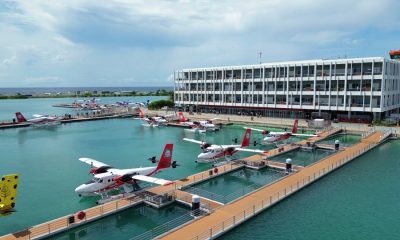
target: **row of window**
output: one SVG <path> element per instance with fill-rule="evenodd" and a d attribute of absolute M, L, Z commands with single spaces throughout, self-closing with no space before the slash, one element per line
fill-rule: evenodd
<path fill-rule="evenodd" d="M 266 78 L 295 77 L 324 76 L 334 76 L 355 75 L 382 75 L 382 62 L 376 62 L 374 63 L 370 62 L 368 63 L 347 63 L 347 70 L 346 68 L 346 64 L 342 64 L 302 66 L 292 66 L 274 67 L 249 69 L 211 70 L 183 72 L 179 72 L 177 75 L 177 80 L 201 80 L 224 79 L 245 79 L 262 78 L 263 76 Z"/>
<path fill-rule="evenodd" d="M 314 91 L 314 89 L 317 91 L 345 91 L 345 80 L 337 80 L 335 81 L 316 81 L 316 83 L 310 81 L 304 82 L 286 82 L 282 81 L 272 82 L 267 82 L 264 87 L 265 91 Z M 241 82 L 239 83 L 192 83 L 180 84 L 175 89 L 178 91 L 263 91 L 263 82 Z M 377 79 L 372 81 L 372 86 L 371 84 L 371 80 L 366 81 L 354 80 L 347 80 L 347 91 L 372 91 L 381 91 L 382 81 Z M 386 80 L 386 89 L 399 90 L 400 86 L 397 81 L 390 79 L 392 80 Z"/>
<path fill-rule="evenodd" d="M 263 95 L 226 95 L 223 96 L 219 94 L 207 95 L 191 95 L 185 94 L 181 97 L 178 93 L 175 97 L 175 101 L 210 102 L 208 103 L 218 102 L 229 103 L 260 104 L 303 105 L 328 106 L 337 106 L 341 107 L 345 106 L 345 96 L 331 96 L 331 99 L 327 96 L 316 96 L 316 100 L 314 104 L 314 97 L 310 95 L 306 96 L 291 96 L 287 97 L 286 95 L 269 96 Z M 356 107 L 360 107 L 364 106 L 369 107 L 370 105 L 373 107 L 380 107 L 381 96 L 346 96 L 346 106 Z M 394 104 L 395 94 L 390 99 L 385 97 L 384 100 L 386 107 L 389 103 Z M 371 98 L 372 100 L 372 106 L 371 103 Z"/>

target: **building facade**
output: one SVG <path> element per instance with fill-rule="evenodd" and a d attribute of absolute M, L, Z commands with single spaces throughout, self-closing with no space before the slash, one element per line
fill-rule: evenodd
<path fill-rule="evenodd" d="M 206 112 L 216 112 L 234 114 L 259 115 L 277 117 L 288 117 L 309 118 L 315 115 L 321 115 L 331 119 L 336 119 L 340 121 L 369 122 L 373 119 L 382 119 L 393 113 L 398 113 L 400 105 L 400 62 L 382 57 L 367 58 L 295 61 L 287 62 L 265 63 L 254 65 L 185 69 L 174 73 L 174 99 L 176 104 L 187 110 Z"/>

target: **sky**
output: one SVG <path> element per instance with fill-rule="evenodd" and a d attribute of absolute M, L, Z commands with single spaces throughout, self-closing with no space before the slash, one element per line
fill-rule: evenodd
<path fill-rule="evenodd" d="M 173 86 L 173 71 L 188 68 L 241 65 L 265 62 L 330 58 L 388 56 L 388 50 L 400 49 L 400 1 L 396 0 L 258 0 L 209 0 L 190 1 L 186 0 L 38 0 L 0 0 L 0 87 L 83 87 L 93 86 L 104 87 Z"/>

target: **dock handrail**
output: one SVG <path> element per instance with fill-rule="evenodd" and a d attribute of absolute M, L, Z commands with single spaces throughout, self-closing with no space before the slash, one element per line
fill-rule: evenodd
<path fill-rule="evenodd" d="M 77 217 L 77 213 L 73 213 L 67 216 L 62 217 L 39 225 L 34 228 L 29 228 L 19 232 L 26 232 L 28 239 L 36 239 L 42 237 L 42 236 L 51 234 L 53 232 L 57 232 L 64 229 L 75 227 L 75 225 L 90 221 L 99 217 L 105 215 L 112 213 L 119 209 L 124 209 L 130 206 L 138 203 L 142 201 L 141 197 L 134 196 L 130 198 L 125 198 L 107 203 L 87 209 L 84 213 L 84 218 L 80 220 Z M 73 221 L 71 224 L 70 222 L 73 217 Z"/>
<path fill-rule="evenodd" d="M 225 196 L 223 195 L 218 194 L 199 188 L 192 187 L 188 187 L 183 190 L 185 191 L 192 194 L 198 195 L 201 197 L 209 199 L 214 201 L 219 202 L 224 204 L 225 202 Z"/>
<path fill-rule="evenodd" d="M 194 216 L 198 217 L 202 216 L 207 213 L 199 209 L 196 210 L 192 211 L 190 211 L 180 216 L 163 224 L 132 238 L 129 239 L 132 240 L 145 240 L 154 239 L 154 238 L 174 229 L 181 226 L 186 223 L 194 219 Z"/>
<path fill-rule="evenodd" d="M 375 132 L 376 131 L 375 128 L 373 128 L 369 129 L 367 132 L 363 132 L 362 135 L 362 139 L 363 139 L 369 136 Z"/>
<path fill-rule="evenodd" d="M 390 129 L 390 130 L 385 131 L 383 135 L 381 136 L 380 137 L 380 141 L 382 141 L 389 137 L 390 135 L 394 133 L 394 131 Z"/>

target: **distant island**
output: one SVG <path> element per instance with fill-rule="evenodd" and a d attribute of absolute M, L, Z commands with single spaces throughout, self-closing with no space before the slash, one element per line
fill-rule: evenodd
<path fill-rule="evenodd" d="M 169 96 L 171 99 L 173 96 L 173 90 L 159 89 L 154 91 L 143 91 L 125 90 L 127 91 L 121 90 L 117 91 L 109 90 L 100 90 L 102 91 L 94 90 L 85 90 L 81 91 L 79 90 L 72 92 L 73 91 L 61 92 L 39 92 L 32 94 L 27 94 L 18 92 L 10 94 L 0 94 L 0 99 L 17 99 L 40 98 L 68 98 L 79 97 L 83 98 L 98 97 L 105 97 L 136 96 Z"/>

